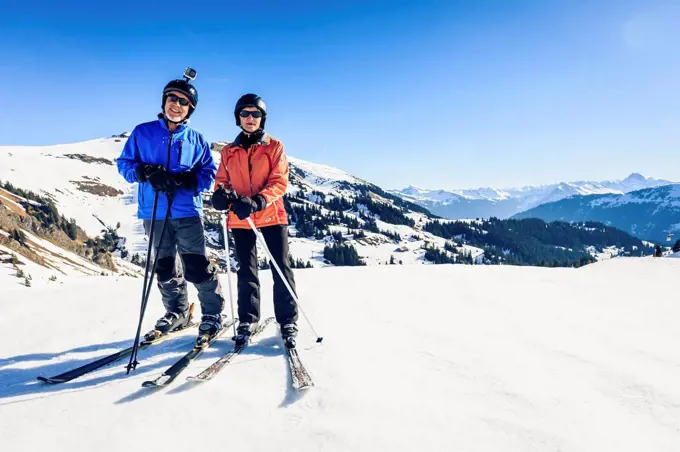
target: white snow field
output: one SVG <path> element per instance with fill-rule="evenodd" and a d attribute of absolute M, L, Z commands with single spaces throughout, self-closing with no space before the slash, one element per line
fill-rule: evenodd
<path fill-rule="evenodd" d="M 123 361 L 62 385 L 45 385 L 34 378 L 53 375 L 130 345 L 137 325 L 142 280 L 128 277 L 67 276 L 55 286 L 4 287 L 0 293 L 0 447 L 2 451 L 142 451 L 146 450 L 315 451 L 444 451 L 678 452 L 680 446 L 680 300 L 677 291 L 680 259 L 616 258 L 577 269 L 494 266 L 407 265 L 295 270 L 302 307 L 325 340 L 320 346 L 301 315 L 299 350 L 317 386 L 299 394 L 289 389 L 288 370 L 274 324 L 246 351 L 210 382 L 199 384 L 184 381 L 231 347 L 230 333 L 205 352 L 170 387 L 156 390 L 141 387 L 142 381 L 158 375 L 193 344 L 195 330 L 140 352 L 140 366 L 127 376 Z M 143 327 L 149 329 L 162 310 L 155 286 Z M 263 315 L 271 315 L 271 274 L 263 270 Z"/>

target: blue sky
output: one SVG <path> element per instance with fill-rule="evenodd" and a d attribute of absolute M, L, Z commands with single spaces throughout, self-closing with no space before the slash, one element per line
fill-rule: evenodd
<path fill-rule="evenodd" d="M 0 21 L 0 69 L 7 89 L 0 113 L 0 145 L 42 145 L 82 141 L 131 130 L 136 124 L 154 119 L 160 108 L 160 92 L 166 81 L 180 76 L 186 66 L 196 67 L 200 102 L 191 124 L 211 141 L 232 139 L 238 132 L 231 113 L 236 99 L 245 92 L 258 92 L 269 105 L 268 132 L 283 141 L 290 156 L 335 166 L 389 189 L 411 185 L 432 188 L 504 187 L 566 180 L 622 178 L 634 171 L 650 176 L 680 180 L 680 20 L 679 1 L 480 0 L 476 1 L 262 1 L 254 2 L 159 2 L 145 7 L 142 2 L 15 2 L 4 6 Z"/>

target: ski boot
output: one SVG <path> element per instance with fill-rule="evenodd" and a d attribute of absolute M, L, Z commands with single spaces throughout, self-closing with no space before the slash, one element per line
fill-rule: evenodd
<path fill-rule="evenodd" d="M 151 341 L 156 339 L 169 333 L 183 328 L 187 326 L 191 323 L 194 305 L 192 304 L 189 310 L 183 313 L 171 312 L 166 312 L 156 323 L 153 330 L 149 332 L 144 336 L 144 340 Z"/>
<path fill-rule="evenodd" d="M 257 323 L 240 322 L 235 336 L 233 338 L 237 347 L 247 344 L 253 331 L 257 328 Z"/>
<path fill-rule="evenodd" d="M 284 345 L 288 348 L 295 348 L 296 346 L 297 327 L 295 323 L 288 323 L 281 326 L 281 334 Z"/>
<path fill-rule="evenodd" d="M 199 327 L 199 332 L 197 340 L 197 345 L 202 346 L 206 345 L 222 328 L 222 316 L 219 314 L 212 315 L 210 314 L 204 314 L 201 319 L 201 323 Z"/>

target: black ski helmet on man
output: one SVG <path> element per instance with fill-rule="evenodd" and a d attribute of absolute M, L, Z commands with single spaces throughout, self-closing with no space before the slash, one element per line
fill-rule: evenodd
<path fill-rule="evenodd" d="M 179 92 L 187 96 L 190 102 L 188 115 L 182 121 L 186 121 L 193 113 L 198 103 L 198 93 L 196 89 L 192 84 L 185 80 L 179 79 L 168 82 L 163 90 L 162 103 L 162 111 L 164 112 L 167 98 L 170 92 Z"/>
<path fill-rule="evenodd" d="M 261 97 L 255 94 L 250 93 L 244 95 L 239 98 L 236 104 L 234 111 L 234 115 L 237 126 L 241 126 L 239 114 L 241 110 L 247 107 L 256 107 L 263 115 L 261 119 L 260 128 L 264 130 L 266 119 L 267 113 L 267 109 L 266 105 Z"/>

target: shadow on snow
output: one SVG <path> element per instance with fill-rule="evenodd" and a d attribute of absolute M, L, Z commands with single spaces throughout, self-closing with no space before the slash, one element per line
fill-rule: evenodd
<path fill-rule="evenodd" d="M 147 364 L 144 361 L 157 354 L 171 352 L 184 348 L 193 342 L 194 336 L 180 336 L 139 351 L 137 368 L 128 375 L 126 367 L 129 361 L 129 356 L 68 382 L 56 384 L 43 383 L 37 380 L 37 376 L 51 377 L 94 361 L 110 353 L 98 357 L 76 358 L 63 361 L 51 362 L 61 357 L 67 355 L 105 350 L 111 352 L 129 347 L 133 340 L 107 343 L 74 348 L 63 352 L 29 354 L 4 359 L 0 359 L 0 405 L 3 399 L 34 394 L 43 395 L 92 387 L 103 382 L 110 382 L 151 372 L 169 365 L 175 361 L 176 357 L 169 357 L 160 361 Z M 97 377 L 99 373 L 105 372 L 114 367 L 120 368 L 120 373 L 113 374 L 108 373 Z M 9 367 L 19 363 L 31 363 L 39 362 L 33 366 Z"/>
<path fill-rule="evenodd" d="M 187 352 L 193 344 L 194 336 L 188 335 L 173 338 L 139 352 L 139 366 L 128 375 L 126 368 L 129 361 L 129 356 L 68 382 L 57 384 L 44 383 L 37 380 L 38 376 L 51 377 L 96 360 L 106 355 L 79 359 L 75 358 L 65 361 L 51 362 L 61 357 L 73 354 L 120 350 L 130 346 L 131 340 L 84 346 L 57 353 L 35 353 L 0 359 L 0 405 L 4 404 L 2 400 L 19 396 L 36 395 L 41 396 L 86 389 L 102 384 L 123 380 L 128 377 L 135 378 L 148 374 L 148 378 L 165 370 L 179 359 L 178 352 Z M 279 356 L 285 361 L 286 355 L 279 337 L 267 337 L 250 345 L 227 366 L 241 365 L 257 360 Z M 234 344 L 230 338 L 218 340 L 201 355 L 201 359 L 206 359 L 211 362 L 230 351 Z M 292 377 L 286 363 L 287 392 L 279 407 L 289 406 L 299 400 L 304 395 L 292 389 Z M 128 403 L 158 393 L 162 388 L 142 388 L 114 403 L 118 404 Z M 185 382 L 166 393 L 175 394 L 190 390 L 195 383 Z M 146 363 L 152 356 L 166 353 L 174 354 L 160 360 Z M 21 368 L 11 367 L 17 364 L 38 362 L 35 366 Z M 113 367 L 119 368 L 120 372 L 110 373 Z M 5 402 L 16 403 L 23 400 Z M 225 368 L 221 373 L 229 371 Z"/>

